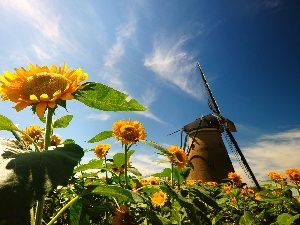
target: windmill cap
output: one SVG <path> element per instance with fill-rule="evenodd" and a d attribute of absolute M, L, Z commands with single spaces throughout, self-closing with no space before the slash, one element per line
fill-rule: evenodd
<path fill-rule="evenodd" d="M 221 121 L 215 116 L 211 114 L 207 115 L 197 119 L 194 121 L 188 124 L 183 127 L 183 131 L 188 134 L 200 129 L 209 128 L 213 128 L 223 131 L 223 127 L 221 126 L 220 122 L 224 124 L 226 128 L 227 127 L 228 127 L 230 131 L 235 132 L 236 130 L 234 123 L 228 119 L 221 119 Z"/>

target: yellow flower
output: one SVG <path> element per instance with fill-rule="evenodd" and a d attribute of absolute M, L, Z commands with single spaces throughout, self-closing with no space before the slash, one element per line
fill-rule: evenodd
<path fill-rule="evenodd" d="M 14 107 L 18 112 L 31 105 L 37 114 L 39 118 L 42 118 L 47 107 L 55 108 L 58 100 L 69 100 L 73 99 L 72 93 L 84 86 L 78 84 L 87 79 L 89 74 L 83 73 L 81 68 L 75 70 L 67 69 L 67 65 L 65 62 L 62 67 L 57 67 L 53 64 L 51 67 L 29 64 L 29 69 L 27 70 L 22 67 L 20 68 L 15 68 L 15 74 L 4 70 L 4 75 L 0 76 L 0 91 L 3 101 L 9 100 L 17 104 Z"/>
<path fill-rule="evenodd" d="M 186 182 L 185 180 L 186 185 L 195 185 L 196 184 L 196 180 L 187 179 Z"/>
<path fill-rule="evenodd" d="M 270 172 L 268 175 L 272 180 L 277 181 L 283 181 L 284 179 L 283 175 L 279 173 L 275 172 Z"/>
<path fill-rule="evenodd" d="M 133 121 L 129 120 L 129 121 L 124 120 L 120 120 L 120 121 L 115 122 L 113 126 L 113 136 L 115 136 L 118 140 L 122 142 L 122 144 L 128 144 L 130 143 L 135 144 L 138 140 L 142 140 L 145 139 L 146 135 L 145 131 L 142 125 L 139 121 Z"/>
<path fill-rule="evenodd" d="M 259 193 L 255 193 L 255 200 L 259 200 L 257 201 L 263 200 L 261 197 Z"/>
<path fill-rule="evenodd" d="M 160 183 L 160 179 L 157 177 L 153 177 L 151 178 L 150 178 L 148 182 L 149 182 L 150 185 L 158 185 Z"/>
<path fill-rule="evenodd" d="M 286 174 L 289 179 L 294 183 L 300 184 L 300 170 L 295 168 L 291 168 L 291 169 L 286 170 Z"/>
<path fill-rule="evenodd" d="M 164 205 L 167 199 L 167 194 L 163 193 L 165 192 L 160 191 L 155 193 L 151 196 L 151 199 L 153 206 L 158 207 L 160 207 Z"/>
<path fill-rule="evenodd" d="M 217 186 L 218 185 L 217 182 L 216 182 L 208 181 L 210 182 L 205 182 L 206 185 L 211 186 Z"/>
<path fill-rule="evenodd" d="M 50 146 L 56 146 L 60 145 L 62 141 L 61 137 L 58 137 L 60 136 L 53 134 L 55 135 L 52 135 L 51 139 Z"/>
<path fill-rule="evenodd" d="M 61 144 L 62 140 L 62 138 L 55 134 L 53 135 L 52 135 L 50 143 L 50 146 L 57 146 Z M 44 140 L 42 137 L 37 144 L 42 150 L 44 147 Z"/>
<path fill-rule="evenodd" d="M 132 225 L 136 224 L 133 217 L 130 213 L 128 208 L 124 205 L 120 205 L 120 206 L 114 213 L 112 224 L 113 225 L 123 225 L 125 224 Z"/>
<path fill-rule="evenodd" d="M 41 137 L 42 139 L 42 128 L 40 126 L 34 125 L 30 125 L 32 126 L 27 127 L 25 131 L 33 140 L 37 142 Z M 22 135 L 22 138 L 27 146 L 31 144 L 32 144 L 28 138 L 24 135 Z"/>
<path fill-rule="evenodd" d="M 233 172 L 229 172 L 228 175 L 228 177 L 231 181 L 232 182 L 237 186 L 239 186 L 242 182 L 241 178 L 237 173 Z"/>
<path fill-rule="evenodd" d="M 170 147 L 166 149 L 171 153 L 177 157 L 175 158 L 172 156 L 168 156 L 168 159 L 172 162 L 179 168 L 183 168 L 185 165 L 187 161 L 187 156 L 184 150 L 180 148 L 177 146 L 170 146 Z"/>
<path fill-rule="evenodd" d="M 109 150 L 111 146 L 110 144 L 99 144 L 95 147 L 94 151 L 98 158 L 101 159 L 107 155 L 107 153 Z"/>

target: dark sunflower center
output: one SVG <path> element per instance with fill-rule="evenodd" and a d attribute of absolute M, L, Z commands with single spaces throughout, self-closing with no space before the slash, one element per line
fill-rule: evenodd
<path fill-rule="evenodd" d="M 21 90 L 22 94 L 28 98 L 30 98 L 30 95 L 35 95 L 38 99 L 43 94 L 47 94 L 49 98 L 53 98 L 53 94 L 57 91 L 59 90 L 62 92 L 64 91 L 68 84 L 68 79 L 63 76 L 64 75 L 54 73 L 50 73 L 42 72 L 44 73 L 39 73 L 31 76 L 27 78 L 27 79 L 24 83 Z"/>
<path fill-rule="evenodd" d="M 126 126 L 122 126 L 120 130 L 121 134 L 122 137 L 128 140 L 135 140 L 137 139 L 136 130 L 133 126 L 129 125 L 124 125 Z"/>

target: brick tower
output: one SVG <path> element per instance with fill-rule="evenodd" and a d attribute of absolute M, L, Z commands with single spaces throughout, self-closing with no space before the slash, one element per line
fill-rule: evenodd
<path fill-rule="evenodd" d="M 198 119 L 191 123 L 183 127 L 183 131 L 189 136 L 189 153 L 188 158 L 192 163 L 195 170 L 191 169 L 188 179 L 201 180 L 205 182 L 209 181 L 222 182 L 222 179 L 227 178 L 229 172 L 234 172 L 234 169 L 223 141 L 222 138 L 223 126 L 219 122 L 218 118 L 211 114 Z M 228 127 L 231 127 L 231 131 L 236 131 L 233 123 L 229 120 L 226 121 Z"/>

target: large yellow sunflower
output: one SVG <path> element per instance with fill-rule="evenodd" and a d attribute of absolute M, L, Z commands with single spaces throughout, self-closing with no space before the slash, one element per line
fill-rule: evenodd
<path fill-rule="evenodd" d="M 115 122 L 113 125 L 113 136 L 115 136 L 118 140 L 122 142 L 122 144 L 128 144 L 130 143 L 135 144 L 138 140 L 142 140 L 145 139 L 146 135 L 145 131 L 142 124 L 138 121 L 134 121 L 128 120 L 130 121 L 123 120 L 122 120 Z"/>
<path fill-rule="evenodd" d="M 81 68 L 75 69 L 68 69 L 66 62 L 61 68 L 54 65 L 49 67 L 29 64 L 29 69 L 27 70 L 22 67 L 20 68 L 15 68 L 15 73 L 4 71 L 4 74 L 0 76 L 0 92 L 3 101 L 9 100 L 17 104 L 13 107 L 18 111 L 22 110 L 28 106 L 32 105 L 35 106 L 35 111 L 40 119 L 42 118 L 47 107 L 55 108 L 58 100 L 69 100 L 73 99 L 72 93 L 83 87 L 80 83 L 88 78 L 88 74 L 83 72 Z"/>

